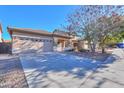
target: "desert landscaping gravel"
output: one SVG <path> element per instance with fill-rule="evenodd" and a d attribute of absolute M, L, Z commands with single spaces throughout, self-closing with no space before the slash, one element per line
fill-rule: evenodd
<path fill-rule="evenodd" d="M 25 76 L 23 71 L 22 66 L 20 62 L 19 57 L 15 56 L 4 55 L 0 55 L 0 88 L 24 88 L 28 87 L 27 80 L 26 82 Z"/>

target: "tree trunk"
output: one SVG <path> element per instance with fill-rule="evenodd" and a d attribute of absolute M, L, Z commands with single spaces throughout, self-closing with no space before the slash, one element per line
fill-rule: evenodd
<path fill-rule="evenodd" d="M 105 49 L 106 48 L 102 47 L 102 53 L 105 53 Z"/>
<path fill-rule="evenodd" d="M 96 44 L 92 43 L 94 44 L 91 44 L 91 52 L 95 53 L 96 48 Z"/>
<path fill-rule="evenodd" d="M 91 53 L 93 51 L 93 47 L 91 43 L 89 43 Z"/>
<path fill-rule="evenodd" d="M 92 52 L 95 53 L 96 48 L 96 44 L 93 44 L 93 47 Z"/>
<path fill-rule="evenodd" d="M 96 50 L 96 44 L 98 43 L 95 41 L 94 42 L 93 41 L 88 41 L 88 43 L 90 47 L 91 52 L 95 53 L 96 52 L 95 50 Z M 93 42 L 93 43 L 92 43 Z"/>

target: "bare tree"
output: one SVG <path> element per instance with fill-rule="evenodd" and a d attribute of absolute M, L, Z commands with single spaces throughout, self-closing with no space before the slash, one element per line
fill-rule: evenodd
<path fill-rule="evenodd" d="M 85 38 L 87 40 L 92 52 L 95 52 L 96 47 L 96 43 L 97 45 L 99 41 L 100 42 L 104 43 L 105 38 L 110 34 L 114 33 L 112 32 L 117 32 L 119 31 L 119 27 L 122 21 L 121 20 L 122 17 L 124 13 L 123 9 L 124 7 L 122 6 L 117 6 L 105 5 L 107 6 L 101 5 L 89 5 L 85 6 L 82 6 L 78 9 L 68 16 L 67 20 L 68 22 L 68 26 L 67 30 L 71 32 L 75 32 L 81 34 L 83 38 Z M 102 47 L 103 48 L 104 48 L 102 44 L 100 43 Z"/>

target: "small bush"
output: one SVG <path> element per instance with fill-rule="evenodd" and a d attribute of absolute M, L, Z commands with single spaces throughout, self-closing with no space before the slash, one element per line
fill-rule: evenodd
<path fill-rule="evenodd" d="M 89 52 L 89 50 L 87 49 L 81 49 L 78 51 L 83 52 Z"/>
<path fill-rule="evenodd" d="M 68 49 L 70 50 L 64 50 L 67 52 L 71 52 L 75 50 L 73 49 Z"/>

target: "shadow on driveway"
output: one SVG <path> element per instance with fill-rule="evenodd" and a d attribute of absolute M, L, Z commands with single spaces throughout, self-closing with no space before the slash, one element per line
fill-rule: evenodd
<path fill-rule="evenodd" d="M 58 53 L 43 53 L 41 54 L 37 54 L 39 55 L 34 54 L 26 55 L 22 55 L 20 59 L 21 59 L 22 63 L 26 76 L 29 86 L 30 87 L 66 87 L 79 87 L 83 85 L 87 78 L 89 78 L 93 73 L 97 73 L 99 69 L 101 69 L 108 68 L 107 64 L 113 64 L 118 57 L 116 55 L 112 55 L 109 61 L 105 61 L 103 62 L 90 59 L 66 54 Z M 103 83 L 104 81 L 103 79 L 102 81 L 99 85 Z"/>

